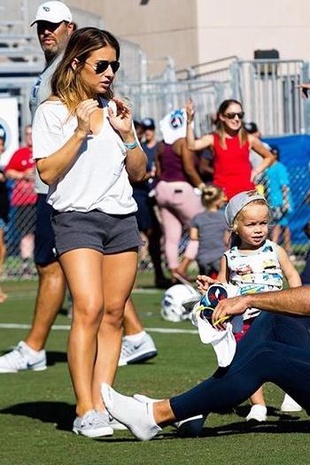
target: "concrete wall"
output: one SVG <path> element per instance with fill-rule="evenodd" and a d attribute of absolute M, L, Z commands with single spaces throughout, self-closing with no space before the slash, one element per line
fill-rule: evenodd
<path fill-rule="evenodd" d="M 103 26 L 123 38 L 141 45 L 149 60 L 159 64 L 168 56 L 173 57 L 177 70 L 202 62 L 233 55 L 246 59 L 251 59 L 255 49 L 278 49 L 282 59 L 303 59 L 310 62 L 310 0 L 304 0 L 149 0 L 148 5 L 140 6 L 140 0 L 66 0 L 67 5 L 101 16 L 103 20 Z M 28 5 L 30 20 L 36 7 L 43 0 L 0 0 L 1 24 L 8 16 L 16 20 L 21 12 L 23 5 Z"/>
<path fill-rule="evenodd" d="M 127 39 L 140 44 L 152 61 L 168 55 L 173 57 L 178 69 L 202 62 L 233 55 L 246 59 L 251 59 L 255 49 L 268 49 L 275 48 L 279 50 L 281 58 L 288 59 L 300 58 L 310 61 L 310 1 L 306 0 L 161 0 L 150 0 L 146 6 L 140 6 L 140 0 L 79 0 L 79 2 L 68 0 L 67 3 L 82 8 L 86 8 L 103 16 L 105 27 Z"/>

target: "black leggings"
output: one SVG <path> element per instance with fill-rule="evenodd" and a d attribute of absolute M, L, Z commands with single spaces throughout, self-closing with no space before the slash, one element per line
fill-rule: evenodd
<path fill-rule="evenodd" d="M 253 324 L 247 333 L 238 344 L 236 354 L 230 367 L 218 369 L 213 376 L 183 394 L 171 398 L 170 403 L 177 421 L 199 414 L 206 414 L 224 408 L 230 408 L 238 405 L 247 399 L 265 382 L 273 382 L 294 398 L 300 405 L 310 412 L 310 317 L 285 316 L 262 312 Z"/>

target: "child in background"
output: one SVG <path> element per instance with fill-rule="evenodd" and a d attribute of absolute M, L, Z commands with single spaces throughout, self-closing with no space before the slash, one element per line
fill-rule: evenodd
<path fill-rule="evenodd" d="M 283 286 L 283 275 L 286 279 L 289 287 L 297 287 L 301 285 L 300 277 L 284 249 L 268 239 L 269 225 L 271 218 L 269 207 L 265 197 L 253 190 L 240 193 L 231 198 L 225 209 L 225 215 L 228 225 L 232 232 L 231 243 L 231 248 L 225 252 L 221 260 L 220 270 L 216 281 L 233 284 L 239 287 L 241 294 L 281 290 Z M 264 399 L 262 386 L 250 398 L 252 406 L 246 420 L 266 421 L 267 410 Z M 260 313 L 259 309 L 251 308 L 244 313 L 244 323 L 242 332 L 235 335 L 237 340 L 241 339 Z M 197 279 L 198 288 L 205 291 L 214 280 L 207 276 L 199 275 Z"/>
<path fill-rule="evenodd" d="M 201 201 L 206 210 L 196 215 L 191 221 L 189 235 L 190 239 L 194 241 L 199 241 L 199 244 L 196 259 L 199 269 L 199 273 L 209 275 L 215 279 L 220 269 L 220 260 L 228 246 L 230 234 L 228 230 L 225 218 L 224 213 L 221 209 L 225 201 L 224 193 L 222 189 L 213 185 L 208 185 L 202 190 Z"/>

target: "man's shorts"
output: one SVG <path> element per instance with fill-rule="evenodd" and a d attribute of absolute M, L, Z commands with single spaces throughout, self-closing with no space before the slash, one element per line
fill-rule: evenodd
<path fill-rule="evenodd" d="M 55 250 L 55 238 L 53 229 L 51 223 L 51 215 L 53 210 L 51 206 L 48 204 L 46 202 L 47 195 L 43 194 L 38 194 L 36 209 L 35 241 L 34 248 L 34 260 L 37 265 L 44 266 L 52 263 L 56 261 Z"/>
<path fill-rule="evenodd" d="M 52 217 L 52 223 L 55 234 L 56 248 L 56 252 L 57 256 L 74 249 L 85 248 L 96 250 L 104 254 L 112 254 L 121 252 L 141 246 L 141 239 L 137 224 L 135 214 L 125 215 L 113 215 L 102 212 L 98 210 L 94 210 L 89 212 L 78 212 L 74 211 L 64 212 L 58 212 L 54 211 Z"/>

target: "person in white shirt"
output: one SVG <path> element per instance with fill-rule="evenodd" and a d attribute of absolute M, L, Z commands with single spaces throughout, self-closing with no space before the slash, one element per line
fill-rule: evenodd
<path fill-rule="evenodd" d="M 119 359 L 122 335 L 122 323 L 125 304 L 130 295 L 136 277 L 138 249 L 140 238 L 135 215 L 137 207 L 132 195 L 131 181 L 142 181 L 146 170 L 146 156 L 137 140 L 132 121 L 132 112 L 128 105 L 113 97 L 112 84 L 119 65 L 120 50 L 118 41 L 110 32 L 91 27 L 80 28 L 72 34 L 64 54 L 51 80 L 52 96 L 38 107 L 33 124 L 33 152 L 39 174 L 43 182 L 50 185 L 47 200 L 54 210 L 52 221 L 56 239 L 56 252 L 65 275 L 73 301 L 73 320 L 68 342 L 68 362 L 76 399 L 76 418 L 73 425 L 73 432 L 89 437 L 105 436 L 113 433 L 100 394 L 100 382 L 113 383 Z"/>

